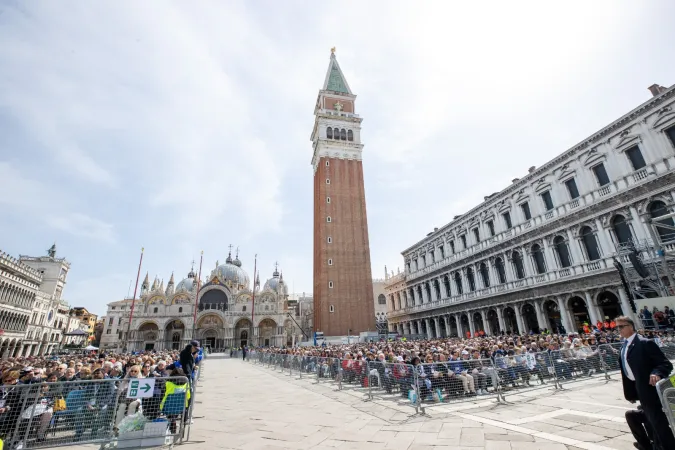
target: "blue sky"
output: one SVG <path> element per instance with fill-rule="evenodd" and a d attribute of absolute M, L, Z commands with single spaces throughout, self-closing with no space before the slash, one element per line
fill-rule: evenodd
<path fill-rule="evenodd" d="M 59 254 L 73 263 L 64 298 L 102 315 L 106 303 L 124 298 L 135 275 L 141 246 L 146 248 L 143 271 L 167 280 L 174 270 L 179 281 L 203 249 L 205 272 L 226 259 L 228 244 L 239 245 L 244 268 L 252 275 L 254 254 L 258 253 L 262 279 L 269 277 L 277 260 L 294 292 L 312 291 L 312 177 L 310 136 L 315 98 L 324 78 L 332 45 L 357 100 L 357 112 L 362 115 L 365 177 L 373 275 L 383 277 L 383 266 L 402 266 L 401 250 L 527 172 L 528 167 L 544 163 L 650 97 L 647 86 L 675 84 L 673 1 L 571 1 L 547 7 L 548 2 L 404 2 L 206 1 L 195 3 L 159 1 L 42 2 L 0 1 L 0 178 L 4 189 L 0 198 L 0 249 L 13 254 L 41 255 L 56 240 Z"/>

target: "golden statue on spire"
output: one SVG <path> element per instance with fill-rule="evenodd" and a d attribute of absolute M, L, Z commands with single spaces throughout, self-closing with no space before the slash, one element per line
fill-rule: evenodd
<path fill-rule="evenodd" d="M 331 50 L 331 54 L 334 55 L 336 51 L 336 47 L 332 47 Z"/>

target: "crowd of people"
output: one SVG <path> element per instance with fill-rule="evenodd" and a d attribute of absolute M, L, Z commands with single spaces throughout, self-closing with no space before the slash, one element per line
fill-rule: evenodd
<path fill-rule="evenodd" d="M 182 350 L 123 353 L 86 352 L 38 357 L 9 358 L 0 363 L 2 382 L 0 389 L 0 438 L 5 442 L 5 448 L 21 447 L 26 439 L 33 439 L 38 443 L 46 440 L 49 429 L 55 430 L 58 418 L 63 418 L 61 430 L 73 433 L 72 441 L 82 441 L 86 430 L 90 428 L 92 437 L 115 431 L 118 424 L 127 416 L 141 412 L 149 421 L 161 417 L 167 397 L 179 389 L 187 389 L 185 414 L 187 418 L 190 393 L 190 383 L 185 383 L 186 378 L 191 380 L 196 375 L 199 363 L 203 357 L 198 341 L 193 341 Z M 131 380 L 141 378 L 157 378 L 151 398 L 127 398 L 127 387 Z M 168 417 L 172 433 L 176 431 L 176 422 L 180 417 Z"/>
<path fill-rule="evenodd" d="M 505 390 L 529 386 L 534 382 L 546 384 L 548 379 L 555 377 L 562 382 L 591 376 L 602 370 L 616 370 L 626 377 L 627 345 L 632 335 L 625 327 L 634 325 L 626 319 L 619 318 L 616 323 L 586 326 L 578 333 L 509 334 L 408 340 L 404 337 L 393 339 L 384 338 L 373 342 L 360 342 L 279 348 L 245 348 L 237 355 L 246 359 L 256 358 L 263 362 L 269 362 L 316 375 L 366 387 L 375 385 L 388 393 L 408 397 L 414 402 L 436 403 L 464 397 L 482 396 L 496 393 L 497 388 Z M 675 360 L 675 333 L 671 322 L 662 320 L 661 316 L 648 310 L 640 312 L 640 317 L 650 328 L 637 331 L 641 340 L 652 342 L 667 359 Z M 651 448 L 657 434 L 641 408 L 626 413 L 637 441 L 636 448 Z M 656 326 L 644 319 L 649 313 L 661 324 Z M 649 382 L 654 386 L 657 381 L 667 376 L 667 370 L 663 369 L 658 378 Z M 671 311 L 666 308 L 665 317 L 671 317 Z M 668 448 L 654 444 L 653 448 Z"/>

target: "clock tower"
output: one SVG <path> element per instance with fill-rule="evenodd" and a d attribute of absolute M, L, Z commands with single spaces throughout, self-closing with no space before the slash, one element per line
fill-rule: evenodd
<path fill-rule="evenodd" d="M 355 111 L 355 96 L 352 92 L 337 61 L 333 47 L 323 87 L 319 92 L 314 110 L 315 120 L 311 138 L 313 149 L 312 163 L 314 174 L 314 250 L 313 273 L 314 329 L 329 336 L 357 335 L 361 332 L 376 330 L 363 171 L 362 159 L 361 126 L 362 119 Z"/>

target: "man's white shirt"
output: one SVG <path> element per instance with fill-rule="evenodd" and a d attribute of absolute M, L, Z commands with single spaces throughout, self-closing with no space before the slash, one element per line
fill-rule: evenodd
<path fill-rule="evenodd" d="M 626 339 L 626 343 L 623 348 L 621 357 L 622 357 L 624 371 L 626 375 L 630 380 L 635 381 L 634 375 L 627 361 L 627 357 L 628 349 L 638 333 L 634 333 L 633 335 Z"/>

